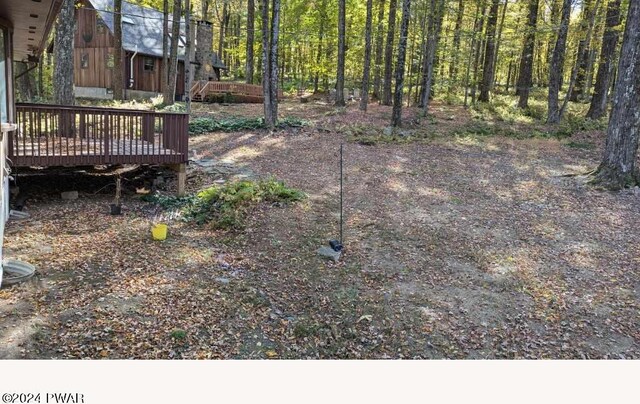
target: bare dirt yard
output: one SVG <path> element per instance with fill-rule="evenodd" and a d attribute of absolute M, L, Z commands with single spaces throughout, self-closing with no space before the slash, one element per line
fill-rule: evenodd
<path fill-rule="evenodd" d="M 382 135 L 391 113 L 388 107 L 372 106 L 365 118 L 354 104 L 341 111 L 324 104 L 284 102 L 279 115 L 306 119 L 308 126 L 276 131 L 216 132 L 193 137 L 190 146 L 194 160 L 210 162 L 213 168 L 194 163 L 189 167 L 189 192 L 234 178 L 277 178 L 309 195 L 304 201 L 284 206 L 261 205 L 250 213 L 243 228 L 226 232 L 184 221 L 135 195 L 135 189 L 157 173 L 137 170 L 126 175 L 122 217 L 107 215 L 113 197 L 112 176 L 18 176 L 18 185 L 30 194 L 25 206 L 32 218 L 7 224 L 4 255 L 35 264 L 38 274 L 28 282 L 0 290 L 0 358 L 640 358 L 640 191 L 631 189 L 613 193 L 592 189 L 581 175 L 598 166 L 604 132 L 581 130 L 570 138 L 527 136 L 545 129 L 535 125 L 487 120 L 483 125 L 500 130 L 498 137 L 478 129 L 473 114 L 461 108 L 435 103 L 431 117 L 420 119 L 417 110 L 404 111 L 409 132 L 395 138 Z M 338 159 L 340 142 L 345 143 L 345 251 L 339 263 L 323 260 L 315 251 L 338 235 Z M 261 116 L 261 105 L 202 105 L 196 106 L 193 116 Z M 150 227 L 155 220 L 169 223 L 169 237 L 164 243 L 151 240 Z M 74 189 L 81 193 L 76 201 L 61 200 L 59 192 Z M 170 179 L 164 187 L 169 194 L 174 186 Z"/>

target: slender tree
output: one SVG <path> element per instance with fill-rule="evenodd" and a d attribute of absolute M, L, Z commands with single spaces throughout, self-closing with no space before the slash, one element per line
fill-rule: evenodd
<path fill-rule="evenodd" d="M 73 52 L 74 46 L 73 42 L 75 29 L 74 6 L 74 0 L 63 0 L 59 15 L 57 19 L 54 43 L 55 61 L 53 78 L 54 88 L 54 103 L 62 105 L 73 105 L 75 101 L 74 90 L 74 75 Z"/>
<path fill-rule="evenodd" d="M 390 0 L 388 24 L 387 29 L 388 29 L 387 33 L 385 53 L 384 78 L 382 104 L 385 105 L 391 105 L 392 99 L 392 76 L 393 72 L 392 68 L 393 50 L 395 30 L 396 10 L 396 0 Z"/>
<path fill-rule="evenodd" d="M 368 103 L 370 70 L 371 52 L 372 9 L 373 0 L 367 0 L 367 5 L 365 29 L 365 54 L 363 70 L 362 91 L 360 105 L 361 110 L 366 112 Z"/>
<path fill-rule="evenodd" d="M 377 100 L 381 100 L 381 78 L 383 54 L 384 24 L 384 20 L 385 0 L 380 0 L 378 7 L 376 40 L 375 59 L 373 91 L 373 97 Z"/>
<path fill-rule="evenodd" d="M 482 102 L 488 102 L 490 91 L 492 90 L 495 59 L 495 37 L 498 13 L 499 5 L 499 0 L 492 0 L 489 17 L 487 23 L 487 38 L 484 58 L 485 56 L 483 71 L 483 78 L 480 87 L 480 93 L 478 100 Z"/>
<path fill-rule="evenodd" d="M 269 0 L 261 0 L 261 9 L 262 41 L 262 75 L 263 97 L 263 102 L 265 122 L 270 129 L 275 128 L 275 123 L 273 119 L 273 115 L 271 97 L 271 92 L 270 88 L 272 83 L 271 78 L 272 73 L 270 59 L 270 38 L 269 15 L 269 9 L 270 7 Z"/>
<path fill-rule="evenodd" d="M 125 99 L 123 93 L 125 84 L 123 74 L 123 57 L 122 34 L 122 0 L 114 0 L 114 59 L 113 82 L 113 97 L 116 101 Z"/>
<path fill-rule="evenodd" d="M 344 80 L 345 58 L 345 37 L 346 25 L 345 27 L 346 0 L 338 0 L 338 49 L 337 72 L 335 106 L 345 106 L 344 91 Z"/>
<path fill-rule="evenodd" d="M 319 87 L 319 75 L 321 63 L 321 59 L 323 54 L 324 34 L 325 27 L 326 21 L 326 8 L 327 0 L 323 0 L 321 4 L 320 13 L 319 30 L 318 42 L 318 46 L 316 56 L 316 61 L 314 83 L 314 93 L 318 93 Z"/>
<path fill-rule="evenodd" d="M 405 63 L 406 55 L 407 39 L 409 27 L 410 15 L 410 0 L 403 0 L 402 14 L 400 32 L 400 36 L 398 46 L 398 51 L 397 62 L 395 72 L 396 85 L 395 89 L 393 106 L 391 124 L 394 127 L 400 126 L 401 122 L 402 105 Z"/>
<path fill-rule="evenodd" d="M 175 101 L 176 88 L 178 68 L 178 47 L 180 32 L 180 23 L 181 7 L 182 5 L 181 0 L 174 0 L 171 32 L 169 61 L 168 78 L 168 82 L 165 94 L 163 96 L 165 105 L 173 105 Z"/>
<path fill-rule="evenodd" d="M 549 72 L 548 107 L 548 112 L 547 123 L 554 124 L 559 122 L 561 118 L 561 112 L 559 106 L 559 92 L 562 80 L 569 24 L 571 9 L 571 0 L 563 0 L 560 23 L 557 37 L 551 60 Z"/>
<path fill-rule="evenodd" d="M 608 91 L 610 86 L 613 69 L 613 60 L 618 40 L 618 31 L 617 27 L 620 25 L 621 19 L 620 10 L 621 0 L 611 0 L 607 7 L 605 26 L 605 30 L 603 36 L 599 63 L 593 95 L 587 115 L 590 119 L 599 119 L 606 113 L 606 109 L 608 98 Z"/>
<path fill-rule="evenodd" d="M 494 52 L 495 56 L 496 63 L 494 65 L 494 71 L 493 76 L 494 82 L 491 86 L 495 86 L 497 82 L 497 75 L 499 58 L 498 58 L 500 46 L 502 41 L 502 36 L 508 4 L 508 0 L 505 0 L 502 10 L 500 20 L 497 31 L 497 36 L 495 48 Z M 515 26 L 518 26 L 517 22 Z"/>
<path fill-rule="evenodd" d="M 425 55 L 423 60 L 422 73 L 422 90 L 419 105 L 423 109 L 425 114 L 427 113 L 432 92 L 434 69 L 434 65 L 444 13 L 445 0 L 431 0 L 431 6 L 427 31 L 428 38 L 425 45 Z"/>
<path fill-rule="evenodd" d="M 185 20 L 185 34 L 186 40 L 184 64 L 184 98 L 187 113 L 190 114 L 191 110 L 191 99 L 190 92 L 192 80 L 191 62 L 193 58 L 193 50 L 192 48 L 193 44 L 192 40 L 191 7 L 190 0 L 184 0 Z"/>
<path fill-rule="evenodd" d="M 262 0 L 261 4 L 262 24 L 262 68 L 263 102 L 266 126 L 271 130 L 275 129 L 277 124 L 278 104 L 278 50 L 280 15 L 280 0 L 271 0 L 271 22 L 269 18 L 270 7 L 269 0 Z"/>
<path fill-rule="evenodd" d="M 253 84 L 254 68 L 254 25 L 255 15 L 254 17 L 255 7 L 254 0 L 247 0 L 247 26 L 246 33 L 247 31 L 246 48 L 246 68 L 245 72 L 247 84 Z"/>
<path fill-rule="evenodd" d="M 272 0 L 271 35 L 271 44 L 270 42 L 271 52 L 270 61 L 271 67 L 270 80 L 271 78 L 270 89 L 270 101 L 272 105 L 271 110 L 273 114 L 268 125 L 273 129 L 277 123 L 278 117 L 278 57 L 279 37 L 280 15 L 281 5 L 280 0 Z"/>
<path fill-rule="evenodd" d="M 169 52 L 169 0 L 163 0 L 163 36 L 162 45 L 163 57 L 161 66 L 161 90 L 163 94 L 167 93 L 168 80 Z"/>
<path fill-rule="evenodd" d="M 590 47 L 591 39 L 597 11 L 601 0 L 585 0 L 583 5 L 582 20 L 580 26 L 580 33 L 584 36 L 579 40 L 576 64 L 576 76 L 573 82 L 573 90 L 570 96 L 570 100 L 576 102 L 581 101 L 585 94 L 587 72 L 589 63 Z"/>
<path fill-rule="evenodd" d="M 464 7 L 464 0 L 459 0 L 454 31 L 453 43 L 452 45 L 453 53 L 451 62 L 449 66 L 449 80 L 448 93 L 452 93 L 457 83 L 456 79 L 458 70 L 458 62 L 460 53 L 459 51 L 463 17 L 465 8 Z"/>
<path fill-rule="evenodd" d="M 477 35 L 478 31 L 483 31 L 479 27 L 481 19 L 481 6 L 484 11 L 484 1 L 482 6 L 478 3 L 476 3 L 476 8 L 472 34 L 471 36 L 471 40 L 469 44 L 469 48 L 467 62 L 465 71 L 464 86 L 464 102 L 463 104 L 465 108 L 468 106 L 468 101 L 470 90 L 469 88 L 471 77 L 470 78 L 472 62 L 477 59 L 475 56 L 475 51 L 478 47 L 476 41 L 477 43 Z M 475 82 L 473 85 L 474 90 L 475 92 Z M 477 62 L 473 64 L 477 67 Z M 473 97 L 472 102 L 476 101 Z"/>
<path fill-rule="evenodd" d="M 532 84 L 533 62 L 533 56 L 535 44 L 535 34 L 537 26 L 538 8 L 539 0 L 529 0 L 527 28 L 525 38 L 521 59 L 518 83 L 517 85 L 519 96 L 518 107 L 524 109 L 528 107 L 528 102 L 530 90 Z"/>
<path fill-rule="evenodd" d="M 640 29 L 640 0 L 630 0 L 625 31 L 621 49 L 616 82 L 603 159 L 594 176 L 594 183 L 613 190 L 619 189 L 625 186 L 632 186 L 640 183 L 640 173 L 636 165 L 638 145 L 640 134 Z"/>

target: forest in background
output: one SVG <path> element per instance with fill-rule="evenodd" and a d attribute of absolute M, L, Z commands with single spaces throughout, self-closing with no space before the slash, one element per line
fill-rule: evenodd
<path fill-rule="evenodd" d="M 494 92 L 516 92 L 527 32 L 533 34 L 533 53 L 532 84 L 535 88 L 548 86 L 550 60 L 561 23 L 562 0 L 541 0 L 533 1 L 515 0 L 492 2 L 488 0 L 418 0 L 411 3 L 405 70 L 405 103 L 419 103 L 419 89 L 430 30 L 436 30 L 439 38 L 434 57 L 433 93 L 454 102 L 463 101 L 465 85 L 469 87 L 468 102 L 473 102 L 479 92 L 487 38 L 492 31 L 490 20 L 493 5 L 497 3 L 497 20 L 495 24 L 495 55 Z M 325 91 L 335 88 L 338 45 L 338 0 L 286 0 L 281 3 L 279 50 L 279 85 L 286 92 L 310 90 Z M 254 71 L 251 82 L 261 82 L 260 58 L 261 50 L 261 2 L 229 0 L 192 1 L 192 20 L 199 20 L 204 18 L 212 23 L 214 34 L 213 47 L 230 69 L 223 75 L 226 80 L 247 80 L 247 71 Z M 574 66 L 580 66 L 572 101 L 588 101 L 592 92 L 600 60 L 608 9 L 616 7 L 621 15 L 613 30 L 617 35 L 623 29 L 628 1 L 572 0 L 562 81 L 569 83 Z M 402 4 L 396 0 L 373 0 L 371 84 L 374 97 L 381 98 L 386 71 L 393 70 L 396 61 Z M 367 5 L 365 1 L 347 0 L 345 28 L 345 84 L 347 88 L 360 88 L 362 83 Z M 42 81 L 38 78 L 40 71 L 31 72 L 31 96 L 51 97 L 53 56 L 46 52 L 43 56 Z M 130 2 L 163 10 L 163 0 L 133 0 Z M 253 41 L 253 69 L 247 70 L 247 48 Z M 249 10 L 253 5 L 255 24 L 248 24 Z M 534 23 L 527 27 L 532 8 L 536 9 Z M 434 5 L 436 9 L 436 27 L 430 27 Z M 170 13 L 173 9 L 173 2 L 168 2 Z"/>
<path fill-rule="evenodd" d="M 265 119 L 269 127 L 274 128 L 278 117 L 277 90 L 302 95 L 309 91 L 331 93 L 336 106 L 344 105 L 346 96 L 360 97 L 360 109 L 366 111 L 369 92 L 374 101 L 393 107 L 391 126 L 401 126 L 402 105 L 422 107 L 426 116 L 431 98 L 438 97 L 448 103 L 468 105 L 490 102 L 495 94 L 514 94 L 523 113 L 545 118 L 548 124 L 559 124 L 570 102 L 589 104 L 586 118 L 599 119 L 605 116 L 617 82 L 622 83 L 618 115 L 609 132 L 620 132 L 616 126 L 637 133 L 637 89 L 640 76 L 637 33 L 632 28 L 638 26 L 638 0 L 366 0 L 284 0 L 193 0 L 137 0 L 138 4 L 164 10 L 165 34 L 169 33 L 166 20 L 182 18 L 190 21 L 185 30 L 187 53 L 198 34 L 188 34 L 199 28 L 194 21 L 210 21 L 214 36 L 211 45 L 228 67 L 224 79 L 263 84 Z M 51 81 L 48 77 L 51 58 L 46 55 L 33 83 L 26 74 L 18 85 L 24 98 L 47 99 Z M 621 138 L 607 144 L 625 144 L 623 148 L 607 150 L 613 165 L 634 167 L 637 139 L 628 142 Z M 176 78 L 176 40 L 164 44 L 165 58 L 170 61 L 164 95 L 165 103 L 173 103 Z M 609 168 L 602 182 L 618 186 L 638 182 L 636 170 L 623 168 L 624 175 L 613 175 Z M 536 89 L 546 89 L 546 111 L 543 105 L 531 106 L 529 100 Z M 115 0 L 113 13 L 116 22 L 115 43 L 119 43 L 117 30 L 122 0 Z M 55 83 L 72 76 L 64 68 Z M 122 99 L 121 87 L 115 84 L 114 99 Z M 122 83 L 120 70 L 116 69 L 113 83 Z M 123 60 L 116 44 L 115 66 Z M 65 0 L 66 7 L 69 11 L 75 0 Z M 618 81 L 617 71 L 626 72 Z M 83 2 L 76 2 L 75 7 L 83 7 Z M 626 19 L 627 32 L 622 39 Z"/>

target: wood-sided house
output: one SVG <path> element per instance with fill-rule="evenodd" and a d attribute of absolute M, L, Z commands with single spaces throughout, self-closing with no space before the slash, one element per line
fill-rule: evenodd
<path fill-rule="evenodd" d="M 74 80 L 76 97 L 111 99 L 113 90 L 114 48 L 114 25 L 113 0 L 82 0 L 76 11 L 76 33 L 74 39 Z M 163 13 L 158 10 L 122 1 L 122 43 L 124 54 L 123 74 L 125 86 L 125 95 L 127 99 L 152 97 L 160 93 L 166 72 L 165 64 L 162 57 L 163 39 Z M 176 87 L 176 98 L 181 99 L 184 95 L 184 58 L 185 52 L 184 21 L 180 30 L 183 33 L 179 39 L 178 64 L 178 75 Z M 227 69 L 217 55 L 213 53 L 212 60 L 213 74 L 209 79 L 220 80 L 220 69 Z M 172 16 L 169 15 L 169 31 L 171 32 Z"/>
<path fill-rule="evenodd" d="M 37 56 L 44 48 L 47 37 L 60 7 L 61 0 L 0 0 L 0 285 L 2 281 L 3 275 L 2 245 L 4 237 L 4 226 L 9 217 L 9 185 L 8 181 L 10 171 L 9 158 L 11 154 L 10 146 L 12 137 L 18 127 L 16 123 L 17 115 L 15 101 L 13 61 L 26 61 L 37 60 Z"/>

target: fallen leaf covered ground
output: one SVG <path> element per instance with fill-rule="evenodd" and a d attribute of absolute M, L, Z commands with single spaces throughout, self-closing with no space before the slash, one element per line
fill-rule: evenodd
<path fill-rule="evenodd" d="M 4 256 L 25 260 L 37 266 L 37 275 L 31 281 L 0 290 L 0 358 L 627 358 L 640 358 L 640 227 L 640 193 L 633 189 L 611 194 L 590 188 L 580 174 L 597 166 L 604 133 L 597 131 L 579 133 L 568 139 L 444 136 L 417 141 L 362 145 L 347 134 L 354 124 L 383 128 L 389 120 L 390 108 L 373 105 L 365 116 L 354 105 L 339 111 L 328 105 L 285 102 L 280 114 L 309 120 L 308 126 L 269 133 L 265 130 L 206 134 L 190 139 L 194 158 L 224 161 L 221 171 L 205 170 L 193 163 L 189 170 L 189 190 L 193 192 L 239 173 L 279 179 L 309 194 L 308 200 L 288 206 L 258 206 L 241 231 L 219 231 L 178 220 L 171 214 L 141 200 L 133 191 L 158 172 L 150 170 L 126 174 L 123 216 L 110 216 L 107 209 L 113 198 L 112 176 L 18 176 L 19 187 L 28 190 L 28 220 L 7 225 Z M 338 235 L 338 154 L 340 142 L 345 142 L 345 251 L 339 263 L 324 261 L 314 251 Z M 469 111 L 436 103 L 428 126 L 435 132 L 447 133 L 473 120 Z M 193 116 L 260 116 L 261 105 L 197 105 Z M 161 243 L 150 239 L 150 226 L 159 220 L 169 224 L 169 238 Z M 414 126 L 421 125 L 418 110 L 409 109 L 404 118 Z M 79 190 L 79 200 L 61 201 L 59 191 Z"/>

